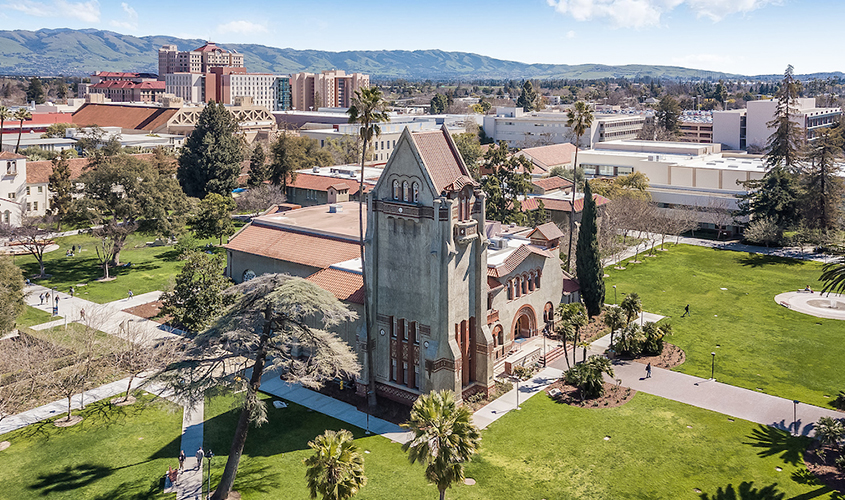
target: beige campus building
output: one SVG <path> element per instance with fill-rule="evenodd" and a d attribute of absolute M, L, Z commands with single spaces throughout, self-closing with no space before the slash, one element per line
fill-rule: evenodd
<path fill-rule="evenodd" d="M 369 306 L 374 344 L 375 387 L 378 394 L 410 405 L 421 393 L 450 388 L 461 397 L 493 389 L 496 376 L 509 371 L 512 366 L 540 360 L 543 330 L 556 304 L 578 300 L 578 284 L 562 272 L 558 252 L 560 230 L 551 222 L 535 228 L 514 228 L 484 220 L 486 196 L 470 175 L 446 128 L 432 131 L 403 131 L 381 176 L 368 196 L 365 230 Z M 329 291 L 359 313 L 359 320 L 339 327 L 337 333 L 355 348 L 362 366 L 366 366 L 366 330 L 363 326 L 363 279 L 358 251 L 357 204 L 349 202 L 303 208 L 256 217 L 227 243 L 228 275 L 238 282 L 268 272 L 284 272 L 304 277 Z M 358 393 L 364 395 L 369 379 L 365 369 L 356 382 Z"/>
<path fill-rule="evenodd" d="M 217 46 L 212 42 L 208 42 L 201 47 L 190 51 L 179 51 L 176 45 L 164 45 L 159 49 L 158 56 L 159 79 L 163 80 L 167 74 L 178 73 L 205 73 L 215 67 L 244 67 L 244 55 L 234 51 L 230 52 Z"/>
<path fill-rule="evenodd" d="M 290 80 L 292 108 L 301 111 L 308 111 L 326 107 L 330 108 L 335 107 L 349 107 L 355 91 L 362 88 L 369 87 L 369 75 L 358 73 L 347 74 L 342 70 L 328 70 L 318 74 L 305 72 L 292 75 Z"/>

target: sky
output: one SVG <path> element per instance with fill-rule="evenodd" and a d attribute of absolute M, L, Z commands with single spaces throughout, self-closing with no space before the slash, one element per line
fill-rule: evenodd
<path fill-rule="evenodd" d="M 158 35 L 208 39 L 220 43 L 256 43 L 270 46 L 333 51 L 356 50 L 417 50 L 434 49 L 475 53 L 501 59 L 532 63 L 573 64 L 628 64 L 669 65 L 749 75 L 781 73 L 791 63 L 797 74 L 845 70 L 842 59 L 835 56 L 845 44 L 845 0 L 429 0 L 425 2 L 410 0 L 310 0 L 172 1 L 150 0 L 109 1 L 87 0 L 0 0 L 0 25 L 3 29 L 80 28 L 104 29 L 137 36 Z"/>

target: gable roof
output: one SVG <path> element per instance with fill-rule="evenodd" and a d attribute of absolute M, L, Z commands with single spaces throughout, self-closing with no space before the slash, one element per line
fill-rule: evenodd
<path fill-rule="evenodd" d="M 546 191 L 565 188 L 569 188 L 573 186 L 573 182 L 567 179 L 557 176 L 551 176 L 551 177 L 533 180 L 532 179 L 532 184 Z"/>
<path fill-rule="evenodd" d="M 126 129 L 144 130 L 153 131 L 166 126 L 168 121 L 180 110 L 176 108 L 166 108 L 145 106 L 86 103 L 72 115 L 72 120 L 75 125 L 86 126 L 97 125 L 101 127 L 111 126 Z"/>
<path fill-rule="evenodd" d="M 518 153 L 527 157 L 537 166 L 546 171 L 555 166 L 571 164 L 574 153 L 576 149 L 575 146 L 569 143 L 550 145 L 523 149 Z"/>
<path fill-rule="evenodd" d="M 331 293 L 339 300 L 360 304 L 364 304 L 364 295 L 363 278 L 361 274 L 333 268 L 327 268 L 305 278 L 321 288 Z"/>
<path fill-rule="evenodd" d="M 529 232 L 528 238 L 532 238 L 535 233 L 538 233 L 540 237 L 548 241 L 560 238 L 564 236 L 561 230 L 554 222 L 548 222 L 536 227 L 530 234 Z"/>
<path fill-rule="evenodd" d="M 497 278 L 506 276 L 512 272 L 527 258 L 532 255 L 538 255 L 544 258 L 549 258 L 552 256 L 546 251 L 529 244 L 524 244 L 510 254 L 501 264 L 495 267 L 488 267 L 488 277 L 493 277 Z"/>
<path fill-rule="evenodd" d="M 0 160 L 13 160 L 26 159 L 26 157 L 22 155 L 11 152 L 6 151 L 2 151 L 1 153 L 0 151 Z"/>
<path fill-rule="evenodd" d="M 475 186 L 475 182 L 471 177 L 445 125 L 440 130 L 430 131 L 412 132 L 410 136 L 417 150 L 425 168 L 433 184 L 437 194 L 447 191 L 459 190 L 464 186 L 470 184 Z"/>
<path fill-rule="evenodd" d="M 358 244 L 317 235 L 304 234 L 277 228 L 266 227 L 253 223 L 246 226 L 227 243 L 224 248 L 265 257 L 318 268 L 327 268 L 333 264 L 353 259 L 360 256 Z"/>
<path fill-rule="evenodd" d="M 570 200 L 562 200 L 554 198 L 546 198 L 539 196 L 534 196 L 521 201 L 521 211 L 526 212 L 538 209 L 541 199 L 546 210 L 568 212 L 572 211 Z M 601 195 L 595 194 L 593 196 L 597 207 L 607 204 L 609 200 Z M 575 199 L 575 212 L 582 212 L 584 203 L 583 198 Z"/>
<path fill-rule="evenodd" d="M 297 173 L 295 180 L 288 182 L 288 186 L 304 189 L 309 189 L 323 192 L 328 191 L 329 187 L 334 187 L 336 190 L 348 187 L 350 196 L 358 193 L 359 189 L 359 185 L 358 181 L 328 176 L 315 175 L 306 173 Z M 369 191 L 366 183 L 363 191 Z"/>

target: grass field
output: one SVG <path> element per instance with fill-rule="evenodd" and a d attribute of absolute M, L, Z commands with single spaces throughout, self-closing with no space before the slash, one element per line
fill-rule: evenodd
<path fill-rule="evenodd" d="M 23 313 L 17 317 L 16 322 L 18 327 L 28 327 L 52 321 L 57 319 L 61 319 L 61 316 L 55 317 L 46 312 L 31 306 L 26 306 Z"/>
<path fill-rule="evenodd" d="M 737 488 L 744 482 L 752 482 L 755 488 L 771 487 L 791 498 L 832 498 L 829 491 L 810 477 L 799 456 L 808 440 L 745 421 L 729 422 L 726 416 L 641 393 L 623 407 L 608 409 L 581 409 L 555 403 L 542 393 L 524 403 L 522 411 L 509 413 L 483 432 L 482 451 L 467 468 L 467 475 L 478 482 L 473 486 L 460 485 L 447 491 L 448 499 L 601 499 L 638 498 L 701 499 L 700 494 L 714 495 L 718 489 Z M 437 490 L 424 481 L 422 465 L 410 465 L 399 445 L 377 436 L 364 436 L 361 430 L 294 404 L 285 409 L 269 408 L 270 422 L 259 428 L 251 428 L 235 487 L 246 500 L 273 499 L 308 499 L 302 460 L 311 454 L 306 443 L 325 429 L 346 428 L 354 432 L 359 448 L 365 451 L 365 468 L 368 482 L 355 499 L 437 499 Z M 237 417 L 230 397 L 216 397 L 206 403 L 206 444 L 215 452 L 212 485 L 222 472 Z"/>
<path fill-rule="evenodd" d="M 118 278 L 108 282 L 97 282 L 103 275 L 103 269 L 97 262 L 95 245 L 98 240 L 89 235 L 68 236 L 56 239 L 59 249 L 45 254 L 45 272 L 53 276 L 42 280 L 32 280 L 37 284 L 50 287 L 55 287 L 62 292 L 68 292 L 71 286 L 77 286 L 77 293 L 79 297 L 98 303 L 105 303 L 126 297 L 130 289 L 136 295 L 165 288 L 170 280 L 180 272 L 183 265 L 173 247 L 147 247 L 144 243 L 154 240 L 155 236 L 133 233 L 129 237 L 125 246 L 120 255 L 120 263 L 132 263 L 131 267 L 109 268 L 109 275 Z M 15 256 L 15 263 L 22 267 L 26 276 L 38 275 L 39 268 L 34 256 Z M 75 245 L 78 249 L 74 257 L 67 257 L 65 253 Z M 212 240 L 198 240 L 199 246 L 207 243 L 218 244 L 217 239 Z"/>
<path fill-rule="evenodd" d="M 711 352 L 715 352 L 715 376 L 718 381 L 808 403 L 828 407 L 832 397 L 845 388 L 845 371 L 841 367 L 845 354 L 845 322 L 817 318 L 787 309 L 773 302 L 775 295 L 786 291 L 802 289 L 808 284 L 815 289 L 821 288 L 818 278 L 821 272 L 821 264 L 752 254 L 681 245 L 652 257 L 643 257 L 643 264 L 628 264 L 624 271 L 606 267 L 606 301 L 614 301 L 612 285 L 617 285 L 618 301 L 627 293 L 635 292 L 640 295 L 645 310 L 667 316 L 674 327 L 674 335 L 666 340 L 679 346 L 686 352 L 687 361 L 676 369 L 687 374 L 708 378 L 711 371 Z M 681 318 L 685 304 L 690 304 L 691 317 Z"/>
<path fill-rule="evenodd" d="M 112 407 L 102 402 L 89 405 L 81 414 L 86 418 L 81 423 L 69 428 L 58 428 L 48 422 L 0 436 L 11 443 L 11 447 L 0 453 L 0 500 L 55 499 L 118 500 L 143 499 L 173 499 L 173 495 L 162 495 L 163 476 L 169 466 L 179 465 L 176 459 L 179 452 L 182 418 L 182 409 L 166 402 L 142 409 L 140 404 L 124 407 Z"/>

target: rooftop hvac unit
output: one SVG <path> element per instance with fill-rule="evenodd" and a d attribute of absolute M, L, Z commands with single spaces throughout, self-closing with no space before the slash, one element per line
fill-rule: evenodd
<path fill-rule="evenodd" d="M 493 237 L 489 239 L 490 243 L 490 248 L 494 249 L 499 250 L 505 247 L 506 245 L 506 241 L 504 238 L 498 237 Z"/>
<path fill-rule="evenodd" d="M 338 204 L 333 204 L 329 205 L 329 213 L 339 213 L 343 211 L 343 209 L 342 205 Z"/>
<path fill-rule="evenodd" d="M 315 173 L 319 173 L 320 171 L 320 167 L 318 166 L 314 166 L 313 165 L 312 170 Z"/>

